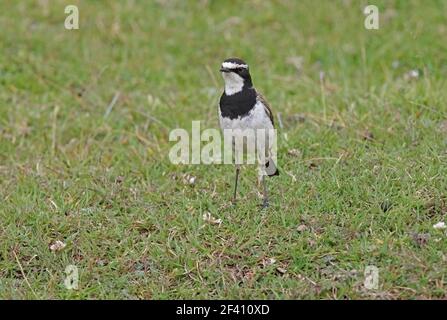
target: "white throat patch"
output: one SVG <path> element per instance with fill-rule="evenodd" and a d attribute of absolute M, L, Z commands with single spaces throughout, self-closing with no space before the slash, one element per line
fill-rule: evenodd
<path fill-rule="evenodd" d="M 244 79 L 237 74 L 233 72 L 223 72 L 222 75 L 224 79 L 225 83 L 225 93 L 228 95 L 232 95 L 241 91 L 244 85 Z"/>

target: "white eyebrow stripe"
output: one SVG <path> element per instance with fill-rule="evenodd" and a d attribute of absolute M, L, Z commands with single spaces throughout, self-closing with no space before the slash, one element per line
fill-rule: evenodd
<path fill-rule="evenodd" d="M 243 68 L 247 69 L 248 67 L 248 65 L 246 64 L 239 64 L 231 62 L 223 62 L 222 65 L 223 68 L 234 69 L 239 68 Z"/>

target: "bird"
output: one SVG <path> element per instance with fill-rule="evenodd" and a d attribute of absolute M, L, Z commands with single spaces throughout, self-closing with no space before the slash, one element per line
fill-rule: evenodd
<path fill-rule="evenodd" d="M 274 117 L 270 106 L 262 94 L 256 90 L 253 84 L 248 65 L 245 61 L 239 58 L 228 58 L 222 62 L 220 69 L 224 82 L 224 90 L 220 98 L 218 112 L 220 127 L 222 131 L 228 130 L 238 132 L 248 129 L 252 130 L 265 129 L 257 132 L 275 132 Z M 263 157 L 263 162 L 259 163 L 259 169 L 258 182 L 261 182 L 263 187 L 263 199 L 261 207 L 266 209 L 269 205 L 269 200 L 265 176 L 273 177 L 279 175 L 279 171 L 273 158 L 272 149 L 272 141 L 271 136 L 262 134 L 254 139 L 258 141 L 260 137 L 264 137 L 264 142 L 261 146 L 264 150 L 258 151 Z M 240 172 L 240 164 L 236 162 L 236 170 L 233 195 L 232 200 L 235 204 L 237 194 L 238 180 Z M 235 145 L 236 137 L 236 133 L 232 140 L 234 154 L 242 151 Z M 247 139 L 243 142 L 247 143 Z"/>

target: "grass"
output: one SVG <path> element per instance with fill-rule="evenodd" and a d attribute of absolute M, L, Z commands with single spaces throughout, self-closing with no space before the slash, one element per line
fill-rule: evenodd
<path fill-rule="evenodd" d="M 380 8 L 380 30 L 365 30 L 362 10 L 367 1 L 145 1 L 40 1 L 0 2 L 0 178 L 0 297 L 7 299 L 50 299 L 287 298 L 372 299 L 446 298 L 447 240 L 445 230 L 433 229 L 434 224 L 447 219 L 447 115 L 446 2 L 406 0 L 368 1 Z M 269 100 L 276 114 L 280 113 L 284 123 L 279 142 L 279 163 L 283 174 L 270 180 L 271 208 L 260 212 L 255 169 L 243 168 L 239 202 L 236 207 L 229 206 L 235 168 L 221 165 L 175 166 L 168 161 L 170 129 L 191 127 L 191 120 L 202 120 L 202 128 L 218 127 L 216 108 L 223 84 L 218 71 L 222 59 L 237 55 L 250 63 L 255 84 Z M 64 30 L 64 7 L 70 3 L 80 6 L 80 30 Z M 369 264 L 379 267 L 379 289 L 364 289 L 364 270 Z M 79 267 L 79 290 L 67 290 L 64 285 L 66 266 Z M 220 226 L 205 222 L 202 217 L 207 212 L 223 221 Z M 48 249 L 58 239 L 67 245 L 60 252 Z M 411 77 L 410 70 L 418 70 L 419 76 Z M 290 63 L 302 59 L 302 67 Z"/>

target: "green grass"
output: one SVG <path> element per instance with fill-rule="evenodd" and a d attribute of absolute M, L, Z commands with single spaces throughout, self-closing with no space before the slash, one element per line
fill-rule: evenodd
<path fill-rule="evenodd" d="M 61 299 L 276 298 L 394 299 L 446 297 L 447 239 L 445 230 L 434 230 L 433 224 L 446 220 L 447 206 L 447 57 L 447 2 L 406 0 L 368 1 L 381 9 L 380 30 L 365 30 L 362 9 L 367 1 L 61 1 L 1 1 L 0 11 L 0 297 L 8 299 L 39 298 Z M 223 84 L 218 71 L 222 59 L 235 55 L 248 60 L 256 87 L 262 91 L 284 123 L 279 142 L 279 163 L 283 174 L 270 180 L 271 208 L 260 212 L 255 168 L 243 168 L 238 206 L 229 207 L 235 168 L 221 165 L 175 166 L 168 161 L 170 129 L 191 127 L 191 120 L 202 120 L 202 128 L 218 127 L 216 108 Z M 63 28 L 65 4 L 79 4 L 81 29 L 69 32 Z M 376 265 L 380 271 L 379 289 L 370 291 L 363 287 L 363 273 L 367 265 Z M 65 267 L 73 263 L 80 271 L 79 290 L 68 290 L 64 287 Z M 220 227 L 204 222 L 201 216 L 207 212 L 223 221 Z M 302 56 L 303 65 L 299 75 L 289 59 Z M 59 239 L 68 245 L 55 253 L 48 246 Z M 407 72 L 418 69 L 421 77 L 409 80 Z M 119 91 L 118 101 L 108 114 L 108 105 Z M 197 178 L 193 185 L 186 183 L 190 175 Z M 265 264 L 271 257 L 277 262 Z"/>

